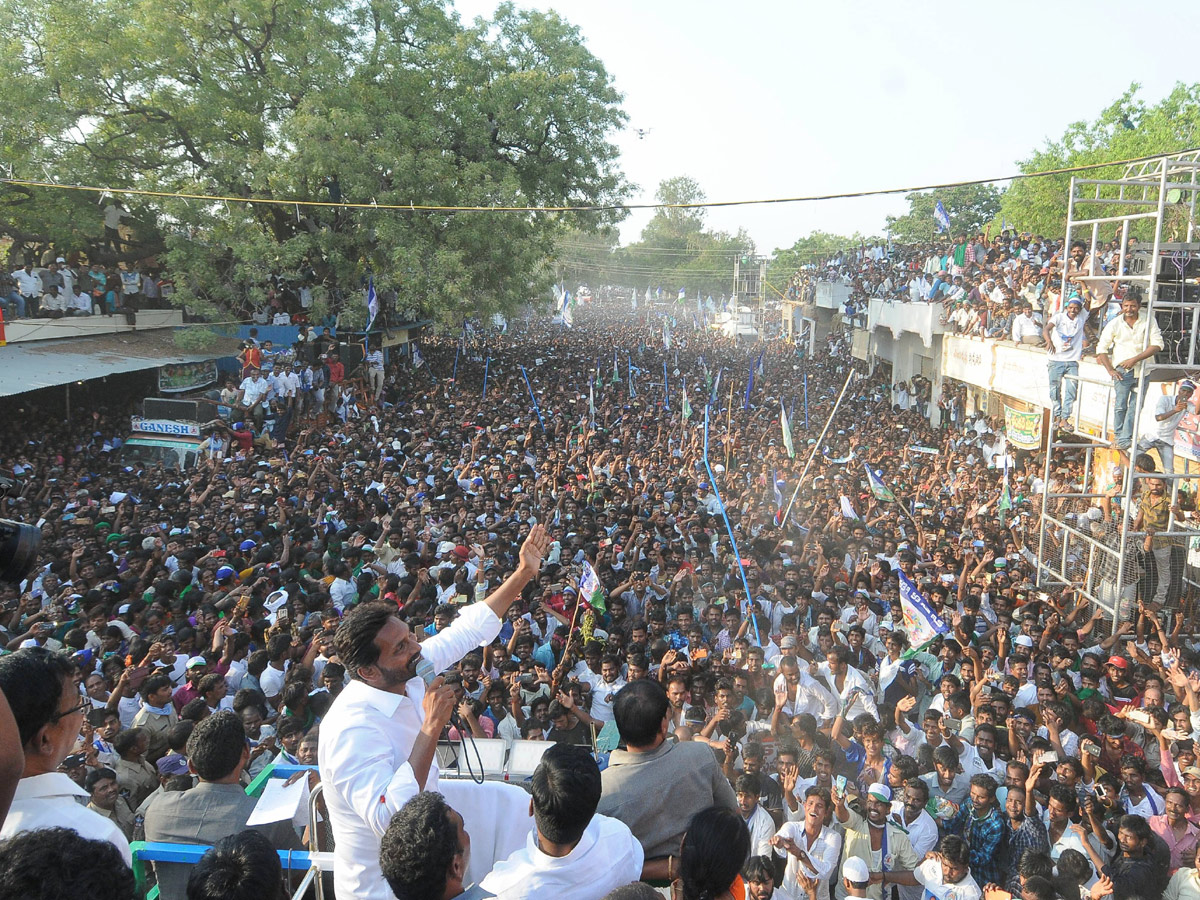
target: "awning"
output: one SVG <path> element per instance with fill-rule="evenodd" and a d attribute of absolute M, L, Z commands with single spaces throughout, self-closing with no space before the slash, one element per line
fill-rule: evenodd
<path fill-rule="evenodd" d="M 157 329 L 152 331 L 118 333 L 49 341 L 28 341 L 0 347 L 0 396 L 10 396 L 40 389 L 117 374 L 157 368 L 164 365 L 198 362 L 236 355 L 240 343 L 232 338 L 217 337 L 207 349 L 196 351 L 183 351 L 174 343 L 174 330 Z"/>

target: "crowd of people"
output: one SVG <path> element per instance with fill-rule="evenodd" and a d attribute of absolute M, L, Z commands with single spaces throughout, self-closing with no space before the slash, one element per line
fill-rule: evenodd
<path fill-rule="evenodd" d="M 1115 623 L 1068 585 L 1034 585 L 1043 482 L 1040 456 L 1006 444 L 1002 422 L 979 416 L 934 429 L 927 403 L 897 404 L 887 377 L 866 374 L 839 343 L 807 359 L 777 337 L 750 345 L 680 325 L 665 348 L 660 308 L 592 304 L 566 329 L 539 318 L 423 343 L 424 366 L 395 360 L 357 418 L 315 409 L 311 420 L 265 444 L 257 432 L 183 472 L 126 465 L 112 449 L 127 420 L 119 402 L 55 423 L 36 410 L 0 422 L 0 464 L 14 482 L 0 513 L 42 528 L 39 563 L 21 584 L 0 585 L 0 683 L 23 756 L 0 766 L 15 794 L 0 833 L 0 897 L 22 896 L 35 872 L 77 896 L 130 897 L 130 839 L 214 845 L 197 867 L 155 866 L 163 898 L 273 897 L 282 883 L 276 851 L 311 846 L 314 836 L 287 821 L 245 828 L 254 805 L 243 786 L 273 762 L 316 767 L 338 898 L 638 897 L 664 886 L 686 900 L 874 898 L 1193 898 L 1200 895 L 1195 853 L 1200 831 L 1200 667 L 1185 583 L 1156 575 L 1154 550 L 1121 590 L 1130 614 Z M 436 743 L 445 736 L 550 742 L 529 784 L 530 841 L 467 884 L 472 833 L 439 788 Z M 1161 513 L 1161 481 L 1141 479 L 1128 512 L 1121 497 L 1070 500 L 1071 514 L 1102 529 L 1127 515 Z M 932 642 L 914 644 L 910 583 L 944 625 Z M 43 874 L 50 840 L 68 861 Z M 1041 243 L 1021 248 L 1031 267 L 1047 260 Z M 1083 455 L 1053 477 L 1083 479 Z M 999 504 L 1006 461 L 1012 502 Z"/>

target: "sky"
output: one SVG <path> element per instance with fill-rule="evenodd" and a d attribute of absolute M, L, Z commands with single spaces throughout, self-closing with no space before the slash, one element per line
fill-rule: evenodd
<path fill-rule="evenodd" d="M 630 202 L 651 202 L 660 180 L 684 174 L 695 178 L 711 201 L 783 197 L 901 187 L 1013 174 L 1016 162 L 1076 121 L 1093 119 L 1136 80 L 1147 102 L 1157 102 L 1179 81 L 1197 80 L 1193 54 L 1184 46 L 1128 32 L 1133 6 L 1105 0 L 1076 4 L 1014 0 L 1002 5 L 941 2 L 712 2 L 708 0 L 518 0 L 517 7 L 551 9 L 579 28 L 588 47 L 605 65 L 624 98 L 629 127 L 616 137 L 626 178 L 638 186 Z M 762 253 L 786 247 L 810 232 L 883 234 L 884 217 L 907 211 L 901 196 L 710 210 L 707 226 L 731 233 L 744 226 Z M 1148 35 L 1200 33 L 1200 4 L 1170 4 L 1150 0 L 1136 12 Z M 496 0 L 455 0 L 463 19 L 494 13 Z M 652 212 L 638 210 L 621 225 L 622 242 L 635 241 Z M 649 130 L 641 140 L 633 129 Z"/>

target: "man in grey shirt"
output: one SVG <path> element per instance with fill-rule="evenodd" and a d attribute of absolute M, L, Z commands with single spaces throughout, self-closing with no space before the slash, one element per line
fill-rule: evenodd
<path fill-rule="evenodd" d="M 195 727 L 186 745 L 190 769 L 199 777 L 199 783 L 189 791 L 161 793 L 148 807 L 144 824 L 146 840 L 188 844 L 213 845 L 223 837 L 243 831 L 257 801 L 246 794 L 240 784 L 240 777 L 250 755 L 242 722 L 234 712 L 225 710 L 208 717 Z M 190 865 L 157 862 L 155 866 L 162 900 L 184 900 Z M 290 820 L 253 827 L 269 839 L 276 849 L 303 849 Z"/>
<path fill-rule="evenodd" d="M 669 705 L 665 689 L 658 682 L 642 679 L 630 683 L 617 693 L 612 711 L 625 749 L 612 751 L 608 767 L 602 772 L 602 795 L 597 812 L 624 822 L 643 846 L 645 858 L 642 879 L 671 879 L 678 869 L 669 858 L 679 853 L 683 835 L 695 814 L 715 804 L 737 810 L 735 793 L 719 767 L 713 752 L 706 743 L 667 741 Z"/>

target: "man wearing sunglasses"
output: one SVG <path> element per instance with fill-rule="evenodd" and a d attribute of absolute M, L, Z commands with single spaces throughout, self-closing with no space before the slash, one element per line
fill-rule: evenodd
<path fill-rule="evenodd" d="M 0 838 L 7 838 L 21 832 L 44 828 L 64 827 L 75 831 L 85 838 L 112 842 L 118 849 L 128 865 L 132 862 L 129 844 L 116 823 L 87 809 L 75 798 L 87 798 L 87 792 L 58 769 L 77 743 L 90 701 L 78 691 L 72 676 L 72 668 L 66 657 L 40 647 L 30 647 L 0 658 L 0 688 L 12 709 L 24 755 L 24 768 L 7 817 L 0 828 Z"/>

